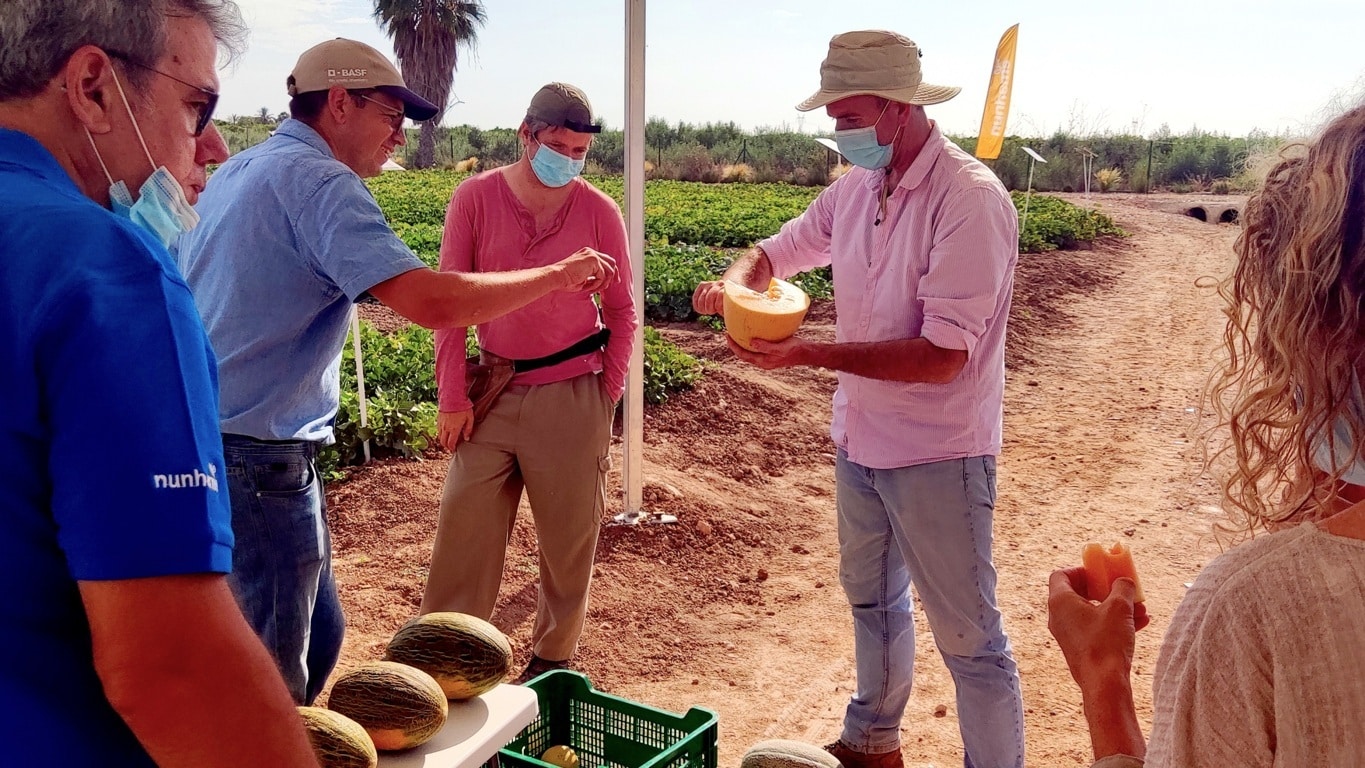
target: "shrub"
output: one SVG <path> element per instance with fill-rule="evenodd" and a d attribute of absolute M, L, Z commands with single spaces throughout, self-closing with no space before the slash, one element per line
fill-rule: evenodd
<path fill-rule="evenodd" d="M 688 321 L 697 317 L 692 308 L 692 296 L 699 283 L 716 279 L 731 264 L 732 256 L 710 247 L 683 245 L 651 246 L 645 250 L 645 314 L 648 319 L 665 322 Z"/>
<path fill-rule="evenodd" d="M 672 392 L 691 388 L 701 375 L 702 367 L 700 362 L 663 338 L 653 327 L 645 326 L 644 331 L 644 398 L 646 402 L 657 405 L 666 401 Z"/>
<path fill-rule="evenodd" d="M 1104 235 L 1125 235 L 1109 217 L 1090 209 L 1080 207 L 1052 196 L 1034 194 L 1029 204 L 1029 215 L 1020 234 L 1020 252 L 1036 252 L 1072 247 L 1079 242 L 1093 240 Z M 1014 192 L 1012 196 L 1017 209 L 1022 213 L 1025 197 L 1024 193 Z"/>
<path fill-rule="evenodd" d="M 754 181 L 755 174 L 753 168 L 749 164 L 743 163 L 724 165 L 721 171 L 721 181 L 726 182 L 734 182 L 749 183 Z"/>
<path fill-rule="evenodd" d="M 414 324 L 392 334 L 386 334 L 361 321 L 361 342 L 366 382 L 368 424 L 361 428 L 353 346 L 349 336 L 342 353 L 340 406 L 333 427 L 336 442 L 320 451 L 319 466 L 327 479 L 336 479 L 341 466 L 363 462 L 363 443 L 369 439 L 373 457 L 397 456 L 416 457 L 429 447 L 436 431 L 437 395 L 434 371 L 434 346 L 432 332 Z"/>
<path fill-rule="evenodd" d="M 1102 168 L 1095 172 L 1095 178 L 1098 183 L 1100 192 L 1104 193 L 1112 191 L 1122 182 L 1122 173 L 1120 169 L 1116 168 Z"/>

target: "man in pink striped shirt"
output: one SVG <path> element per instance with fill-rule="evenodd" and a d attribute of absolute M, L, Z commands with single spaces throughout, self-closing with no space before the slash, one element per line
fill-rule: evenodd
<path fill-rule="evenodd" d="M 833 344 L 794 338 L 778 343 L 753 342 L 754 353 L 729 342 L 736 356 L 759 367 L 818 366 L 839 372 L 833 408 L 841 578 L 854 618 L 857 682 L 839 740 L 827 747 L 846 768 L 901 768 L 900 723 L 911 691 L 915 633 L 909 587 L 914 581 L 942 657 L 956 682 L 958 719 L 968 767 L 997 768 L 1023 766 L 1023 716 L 1017 669 L 995 600 L 996 573 L 991 556 L 996 457 L 1001 445 L 1005 331 L 1017 254 L 1017 217 L 1009 195 L 990 170 L 947 140 L 922 108 L 952 98 L 960 89 L 922 83 L 919 47 L 903 36 L 879 30 L 836 35 L 821 69 L 821 89 L 797 109 L 827 108 L 842 155 L 856 166 L 822 192 L 804 213 L 735 261 L 723 278 L 762 291 L 770 279 L 832 264 L 838 326 Z M 722 310 L 721 281 L 700 284 L 693 299 L 698 312 L 712 315 Z"/>
<path fill-rule="evenodd" d="M 584 622 L 604 495 L 612 419 L 623 391 L 636 323 L 625 226 L 617 203 L 578 176 L 597 131 L 587 97 L 572 85 L 551 82 L 534 95 L 518 134 L 525 152 L 517 163 L 472 177 L 457 187 L 448 209 L 441 247 L 442 271 L 498 272 L 556 263 L 566 255 L 587 247 L 618 258 L 618 278 L 600 293 L 555 294 L 478 326 L 477 336 L 485 357 L 513 360 L 516 373 L 477 425 L 466 389 L 465 327 L 436 331 L 436 370 L 439 393 L 438 438 L 454 455 L 442 496 L 439 526 L 421 612 L 454 611 L 490 618 L 499 590 L 506 548 L 524 487 L 531 506 L 540 551 L 540 582 L 531 661 L 521 679 L 567 664 L 577 648 Z"/>

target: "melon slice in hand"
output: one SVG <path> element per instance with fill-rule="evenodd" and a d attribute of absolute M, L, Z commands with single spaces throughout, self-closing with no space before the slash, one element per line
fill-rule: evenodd
<path fill-rule="evenodd" d="M 723 286 L 723 315 L 727 333 L 739 346 L 752 351 L 751 340 L 758 339 L 776 342 L 789 338 L 798 330 L 809 308 L 810 302 L 808 295 L 798 287 L 786 281 L 772 278 L 766 291 L 756 291 L 737 283 L 726 281 Z"/>
<path fill-rule="evenodd" d="M 1144 603 L 1145 597 L 1136 570 L 1131 551 L 1127 545 L 1116 543 L 1111 547 L 1107 548 L 1097 543 L 1089 543 L 1082 550 L 1082 562 L 1085 569 L 1088 598 L 1101 601 L 1107 598 L 1116 579 L 1123 577 L 1131 579 L 1136 587 L 1135 603 Z"/>

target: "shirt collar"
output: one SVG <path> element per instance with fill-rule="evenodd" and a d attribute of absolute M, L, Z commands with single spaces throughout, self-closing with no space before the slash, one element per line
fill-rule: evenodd
<path fill-rule="evenodd" d="M 938 160 L 945 140 L 936 122 L 931 122 L 931 132 L 914 160 L 905 173 L 897 186 L 912 190 L 916 188 L 926 179 Z M 878 189 L 886 177 L 885 171 L 871 171 L 864 176 L 864 182 L 869 189 Z"/>
<path fill-rule="evenodd" d="M 75 182 L 47 148 L 26 133 L 0 127 L 0 165 L 14 165 L 24 172 L 63 188 L 79 192 Z"/>
<path fill-rule="evenodd" d="M 335 155 L 323 137 L 309 125 L 302 121 L 290 118 L 280 124 L 275 130 L 275 135 L 281 135 L 301 141 L 312 148 L 335 160 Z"/>

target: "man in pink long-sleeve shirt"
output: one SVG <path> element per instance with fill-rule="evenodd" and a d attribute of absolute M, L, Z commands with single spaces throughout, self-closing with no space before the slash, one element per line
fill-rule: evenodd
<path fill-rule="evenodd" d="M 915 583 L 942 656 L 957 685 L 957 714 L 968 766 L 995 768 L 1023 766 L 1023 715 L 1017 669 L 995 600 L 996 574 L 991 557 L 996 458 L 1001 442 L 1005 331 L 1017 254 L 1017 218 L 1010 197 L 991 171 L 944 138 L 922 107 L 951 99 L 959 89 L 922 84 L 919 47 L 900 34 L 865 30 L 835 36 L 821 70 L 821 89 L 797 109 L 827 108 L 842 155 L 856 166 L 820 194 L 806 212 L 738 259 L 724 279 L 763 290 L 770 280 L 832 263 L 837 321 L 836 342 L 822 344 L 795 337 L 780 343 L 753 342 L 754 353 L 729 343 L 736 356 L 761 367 L 818 366 L 839 371 L 833 409 L 841 579 L 854 618 L 857 683 L 839 740 L 827 747 L 846 768 L 901 768 L 900 725 L 911 690 L 915 631 L 909 585 Z M 721 281 L 700 284 L 693 303 L 703 315 L 721 311 Z"/>
<path fill-rule="evenodd" d="M 612 199 L 577 176 L 597 131 L 586 95 L 571 85 L 553 82 L 536 92 L 518 133 L 525 152 L 517 163 L 472 177 L 458 187 L 448 208 L 441 248 L 441 271 L 498 272 L 556 263 L 567 254 L 586 248 L 617 257 L 618 279 L 598 294 L 549 295 L 505 316 L 479 325 L 476 333 L 483 353 L 514 361 L 516 373 L 477 425 L 467 392 L 465 328 L 443 329 L 436 334 L 439 439 L 454 455 L 442 496 L 439 527 L 421 612 L 454 611 L 490 618 L 500 586 L 505 552 L 523 487 L 531 504 L 540 552 L 540 581 L 531 661 L 521 679 L 567 664 L 577 648 L 583 626 L 604 496 L 612 418 L 623 392 L 637 318 L 633 300 L 626 231 L 620 210 Z"/>

